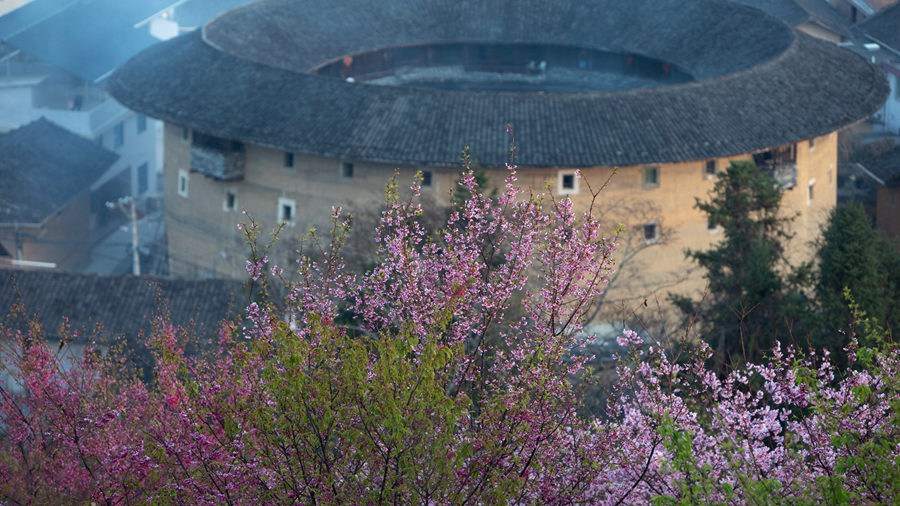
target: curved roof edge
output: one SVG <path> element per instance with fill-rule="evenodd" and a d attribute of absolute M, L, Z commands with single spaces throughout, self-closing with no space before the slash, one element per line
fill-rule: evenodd
<path fill-rule="evenodd" d="M 889 90 L 881 71 L 850 52 L 800 34 L 789 51 L 761 65 L 711 79 L 675 86 L 614 92 L 570 94 L 484 93 L 398 88 L 353 83 L 288 71 L 239 58 L 206 44 L 198 31 L 147 49 L 117 71 L 108 81 L 112 94 L 126 106 L 150 116 L 224 138 L 311 155 L 403 165 L 458 166 L 461 149 L 470 145 L 482 164 L 502 167 L 508 155 L 507 123 L 513 125 L 519 150 L 517 158 L 520 167 L 585 167 L 680 162 L 749 153 L 830 133 L 872 115 L 884 102 Z"/>

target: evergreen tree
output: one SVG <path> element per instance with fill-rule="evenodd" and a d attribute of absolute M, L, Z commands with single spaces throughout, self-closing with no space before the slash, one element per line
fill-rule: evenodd
<path fill-rule="evenodd" d="M 830 348 L 832 352 L 842 356 L 853 322 L 848 300 L 843 293 L 846 288 L 855 302 L 872 318 L 887 330 L 889 336 L 895 333 L 900 324 L 900 255 L 883 235 L 872 227 L 861 206 L 857 205 L 843 205 L 833 210 L 820 242 L 817 257 L 820 265 L 815 290 L 819 311 L 819 330 L 814 337 L 814 344 Z"/>
<path fill-rule="evenodd" d="M 793 336 L 806 299 L 796 287 L 804 277 L 802 268 L 788 276 L 784 256 L 784 243 L 791 238 L 786 228 L 792 218 L 780 214 L 782 190 L 774 180 L 750 162 L 732 162 L 716 183 L 709 202 L 697 201 L 696 207 L 722 228 L 723 237 L 719 244 L 707 251 L 689 250 L 686 255 L 705 269 L 709 293 L 702 303 L 675 297 L 676 303 L 703 325 L 700 332 L 716 353 L 715 359 L 718 366 L 747 360 L 756 361 L 779 340 Z"/>

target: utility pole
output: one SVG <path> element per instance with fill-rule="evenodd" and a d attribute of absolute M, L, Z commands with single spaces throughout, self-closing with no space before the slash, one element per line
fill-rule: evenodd
<path fill-rule="evenodd" d="M 132 270 L 134 275 L 141 275 L 140 265 L 138 228 L 136 209 L 136 200 L 131 196 L 120 197 L 116 202 L 106 202 L 106 208 L 111 209 L 117 207 L 130 219 L 132 228 L 132 246 L 133 266 Z"/>

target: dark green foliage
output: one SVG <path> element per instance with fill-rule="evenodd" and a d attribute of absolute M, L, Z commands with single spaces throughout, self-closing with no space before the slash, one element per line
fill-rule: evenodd
<path fill-rule="evenodd" d="M 773 179 L 749 162 L 732 162 L 716 183 L 708 202 L 698 201 L 696 206 L 722 227 L 723 238 L 718 245 L 707 251 L 690 250 L 686 254 L 705 270 L 708 283 L 708 294 L 702 304 L 681 298 L 674 301 L 685 311 L 704 324 L 700 330 L 704 338 L 716 352 L 715 359 L 719 366 L 746 360 L 757 361 L 779 340 L 791 339 L 798 330 L 799 316 L 805 313 L 806 299 L 798 288 L 806 277 L 806 268 L 789 272 L 784 260 L 784 243 L 791 238 L 786 228 L 791 219 L 779 213 L 782 190 Z"/>
<path fill-rule="evenodd" d="M 850 309 L 850 303 L 844 295 L 845 288 L 849 290 L 853 300 L 891 336 L 900 328 L 900 255 L 880 232 L 872 228 L 862 208 L 858 205 L 844 205 L 834 209 L 819 244 L 818 254 L 819 270 L 815 291 L 820 313 L 820 327 L 814 335 L 814 345 L 830 348 L 833 353 L 842 355 L 853 321 Z"/>

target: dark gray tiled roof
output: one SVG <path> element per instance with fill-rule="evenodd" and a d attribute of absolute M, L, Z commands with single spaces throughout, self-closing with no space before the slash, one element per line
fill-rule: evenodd
<path fill-rule="evenodd" d="M 55 338 L 64 317 L 68 317 L 71 328 L 85 338 L 96 336 L 101 343 L 124 337 L 129 342 L 136 343 L 141 335 L 149 335 L 155 315 L 167 310 L 173 324 L 180 326 L 190 326 L 197 337 L 207 337 L 214 334 L 223 320 L 232 319 L 239 315 L 246 302 L 246 296 L 241 296 L 241 282 L 227 280 L 183 280 L 128 276 L 111 276 L 40 271 L 24 271 L 0 270 L 0 315 L 5 315 L 14 304 L 23 304 L 28 316 L 36 318 L 49 338 Z"/>
<path fill-rule="evenodd" d="M 128 107 L 169 122 L 217 136 L 309 154 L 400 164 L 458 165 L 460 149 L 469 144 L 483 165 L 503 165 L 508 156 L 507 124 L 512 124 L 520 150 L 517 160 L 521 166 L 605 166 L 695 160 L 751 152 L 828 133 L 869 116 L 883 103 L 889 89 L 879 71 L 854 54 L 797 33 L 755 10 L 722 1 L 633 0 L 545 1 L 357 0 L 263 0 L 223 15 L 203 31 L 147 49 L 113 75 L 109 83 L 112 93 Z M 488 93 L 430 90 L 368 85 L 308 74 L 308 70 L 322 63 L 374 48 L 450 41 L 459 42 L 540 43 L 644 54 L 676 64 L 699 80 L 688 84 L 613 92 L 551 93 Z"/>
<path fill-rule="evenodd" d="M 37 24 L 65 9 L 79 0 L 31 0 L 30 2 L 1 16 L 0 17 L 0 40 L 5 40 L 12 36 Z"/>
<path fill-rule="evenodd" d="M 790 30 L 753 10 L 722 1 L 644 0 L 600 0 L 547 2 L 542 0 L 345 0 L 341 2 L 326 0 L 263 0 L 232 11 L 206 27 L 204 36 L 211 45 L 233 55 L 270 66 L 303 73 L 324 62 L 377 48 L 441 42 L 541 43 L 643 54 L 664 60 L 686 69 L 696 78 L 707 78 L 747 68 L 777 56 L 791 44 L 793 37 Z"/>
<path fill-rule="evenodd" d="M 900 186 L 900 144 L 893 149 L 881 155 L 864 160 L 860 164 L 884 182 L 888 186 Z"/>
<path fill-rule="evenodd" d="M 774 17 L 791 26 L 795 26 L 805 21 L 809 18 L 808 14 L 805 10 L 792 0 L 728 0 L 741 4 L 758 9 Z"/>
<path fill-rule="evenodd" d="M 101 80 L 118 66 L 140 51 L 158 42 L 141 23 L 165 9 L 174 7 L 176 19 L 183 25 L 196 26 L 206 22 L 217 14 L 248 0 L 105 0 L 35 0 L 0 18 L 0 41 L 5 41 L 33 56 L 91 82 Z"/>
<path fill-rule="evenodd" d="M 0 223 L 28 223 L 39 224 L 67 204 L 80 193 L 87 190 L 112 164 L 119 156 L 45 119 L 39 120 L 4 134 L 0 134 Z"/>
<path fill-rule="evenodd" d="M 895 53 L 900 54 L 900 3 L 898 3 L 886 8 L 867 19 L 859 26 L 864 34 L 872 38 L 881 44 L 886 45 L 892 49 Z"/>
<path fill-rule="evenodd" d="M 139 51 L 157 42 L 146 29 L 135 29 L 134 25 L 171 4 L 171 0 L 149 0 L 133 1 L 111 0 L 69 1 L 51 15 L 7 38 L 8 43 L 41 60 L 63 69 L 81 78 L 92 82 L 101 78 Z"/>

